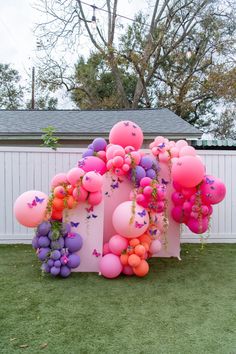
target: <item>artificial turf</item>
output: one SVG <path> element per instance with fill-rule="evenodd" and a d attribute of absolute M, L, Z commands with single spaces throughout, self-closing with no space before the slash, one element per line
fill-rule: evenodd
<path fill-rule="evenodd" d="M 236 244 L 208 244 L 202 250 L 200 245 L 182 245 L 181 261 L 174 259 L 150 259 L 150 273 L 143 278 L 121 276 L 117 279 L 109 280 L 92 273 L 75 273 L 67 279 L 53 278 L 41 275 L 39 262 L 30 246 L 24 245 L 0 245 L 0 354 L 23 353 L 84 354 L 101 353 L 135 353 L 195 354 L 207 353 L 236 354 L 235 322 L 236 304 L 236 284 L 235 280 L 236 258 Z"/>

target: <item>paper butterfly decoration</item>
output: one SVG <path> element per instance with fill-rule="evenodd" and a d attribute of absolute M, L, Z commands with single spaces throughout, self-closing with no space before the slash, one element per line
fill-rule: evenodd
<path fill-rule="evenodd" d="M 46 198 L 41 198 L 41 199 L 37 196 L 35 196 L 35 198 L 31 203 L 27 203 L 27 204 L 29 208 L 34 208 L 32 207 L 37 206 L 37 203 L 41 204 L 45 199 Z"/>
<path fill-rule="evenodd" d="M 112 183 L 111 186 L 112 190 L 113 189 L 119 188 L 118 180 L 116 183 Z"/>
<path fill-rule="evenodd" d="M 153 229 L 155 230 L 149 230 L 150 235 L 152 235 L 153 236 L 157 234 L 157 229 Z"/>
<path fill-rule="evenodd" d="M 96 251 L 98 250 L 94 249 L 92 255 L 95 255 L 97 257 L 101 256 L 101 253 L 100 253 Z"/>
<path fill-rule="evenodd" d="M 145 221 L 144 224 L 141 224 L 136 221 L 135 222 L 135 227 L 140 229 L 141 228 L 147 223 Z"/>
<path fill-rule="evenodd" d="M 79 222 L 75 222 L 71 221 L 70 223 L 72 227 L 79 227 L 77 226 L 81 223 Z"/>
<path fill-rule="evenodd" d="M 88 216 L 87 215 L 87 219 L 93 218 L 97 218 L 97 215 L 93 214 Z"/>
<path fill-rule="evenodd" d="M 92 205 L 90 208 L 85 208 L 85 209 L 88 213 L 93 212 L 94 208 Z"/>
<path fill-rule="evenodd" d="M 170 182 L 168 181 L 166 181 L 163 177 L 161 181 L 163 181 L 161 183 L 165 185 L 166 185 Z"/>
<path fill-rule="evenodd" d="M 211 178 L 206 177 L 206 183 L 211 185 L 212 184 L 214 183 L 214 180 L 209 179 Z"/>
<path fill-rule="evenodd" d="M 144 208 L 142 212 L 141 212 L 136 213 L 142 217 L 144 217 L 146 214 L 146 212 Z"/>

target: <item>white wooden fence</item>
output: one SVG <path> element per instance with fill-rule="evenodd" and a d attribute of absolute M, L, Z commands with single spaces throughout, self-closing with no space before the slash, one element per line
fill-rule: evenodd
<path fill-rule="evenodd" d="M 73 148 L 67 149 L 60 148 L 57 152 L 44 148 L 0 147 L 0 243 L 30 243 L 34 230 L 25 228 L 17 223 L 13 215 L 13 205 L 15 200 L 19 195 L 28 190 L 40 190 L 46 193 L 49 193 L 49 183 L 51 179 L 56 173 L 63 172 L 67 172 L 70 168 L 74 167 L 81 156 L 83 149 L 77 149 Z M 234 177 L 236 174 L 236 151 L 198 151 L 205 163 L 207 173 L 220 178 L 225 182 L 227 189 L 227 194 L 225 200 L 215 207 L 211 224 L 211 228 L 207 242 L 224 242 L 231 243 L 236 242 L 236 189 L 234 186 Z M 199 242 L 200 238 L 196 235 L 191 233 L 187 228 L 183 228 L 182 238 L 182 242 Z"/>

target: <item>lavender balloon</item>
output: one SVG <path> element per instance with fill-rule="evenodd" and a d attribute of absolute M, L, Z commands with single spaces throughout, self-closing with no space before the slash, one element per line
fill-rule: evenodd
<path fill-rule="evenodd" d="M 65 236 L 69 233 L 71 232 L 71 227 L 69 223 L 62 223 L 61 232 L 63 236 Z"/>
<path fill-rule="evenodd" d="M 136 185 L 139 186 L 139 183 L 142 178 L 146 176 L 146 173 L 143 167 L 139 166 L 136 166 L 135 168 L 131 170 L 130 175 L 131 180 L 133 183 L 134 181 Z"/>
<path fill-rule="evenodd" d="M 152 168 L 153 162 L 152 158 L 148 156 L 143 156 L 140 161 L 140 165 L 146 170 Z"/>
<path fill-rule="evenodd" d="M 46 236 L 40 236 L 38 239 L 38 243 L 39 247 L 44 247 L 44 248 L 49 246 L 50 244 L 50 239 Z"/>
<path fill-rule="evenodd" d="M 82 246 L 83 242 L 82 237 L 77 233 L 69 233 L 67 237 L 65 239 L 65 247 L 68 248 L 69 251 L 72 252 L 72 253 L 80 250 Z"/>
<path fill-rule="evenodd" d="M 38 239 L 36 236 L 32 239 L 32 247 L 35 249 L 39 248 Z"/>
<path fill-rule="evenodd" d="M 47 263 L 49 267 L 52 267 L 54 265 L 54 261 L 52 259 L 48 259 Z"/>
<path fill-rule="evenodd" d="M 51 250 L 49 250 L 51 249 L 47 247 L 45 248 L 40 248 L 39 251 L 38 256 L 39 260 L 44 261 L 49 255 Z"/>
<path fill-rule="evenodd" d="M 93 156 L 94 154 L 94 150 L 90 149 L 86 150 L 82 155 L 82 158 L 88 157 L 89 156 Z"/>
<path fill-rule="evenodd" d="M 41 270 L 44 272 L 49 273 L 50 272 L 50 268 L 48 264 L 47 263 L 43 263 L 41 267 Z"/>
<path fill-rule="evenodd" d="M 152 179 L 155 179 L 156 177 L 156 171 L 153 169 L 148 169 L 146 172 L 146 177 L 148 177 Z"/>
<path fill-rule="evenodd" d="M 51 252 L 51 254 L 50 258 L 54 260 L 56 260 L 60 259 L 61 255 L 60 251 L 59 250 L 55 250 Z"/>
<path fill-rule="evenodd" d="M 50 271 L 50 273 L 54 276 L 58 275 L 60 272 L 60 268 L 53 266 Z"/>
<path fill-rule="evenodd" d="M 80 264 L 80 256 L 76 254 L 72 254 L 68 256 L 68 261 L 67 266 L 71 268 L 75 268 L 79 266 Z"/>
<path fill-rule="evenodd" d="M 60 275 L 65 278 L 69 276 L 71 272 L 71 269 L 65 265 L 61 267 L 60 270 Z M 59 269 L 58 267 L 57 269 Z"/>
<path fill-rule="evenodd" d="M 56 260 L 55 262 L 54 260 L 54 266 L 58 268 L 59 267 L 61 267 L 61 263 L 60 260 Z"/>
<path fill-rule="evenodd" d="M 94 151 L 99 152 L 97 151 L 105 150 L 107 145 L 107 143 L 105 139 L 101 138 L 98 138 L 94 139 L 94 140 L 92 144 Z"/>
<path fill-rule="evenodd" d="M 49 221 L 45 221 L 43 222 L 38 226 L 37 230 L 37 234 L 42 236 L 46 236 L 49 232 L 51 229 L 51 223 Z"/>
<path fill-rule="evenodd" d="M 51 248 L 54 250 L 59 250 L 63 248 L 64 246 L 64 239 L 65 238 L 61 237 L 57 240 L 53 241 L 51 241 Z"/>

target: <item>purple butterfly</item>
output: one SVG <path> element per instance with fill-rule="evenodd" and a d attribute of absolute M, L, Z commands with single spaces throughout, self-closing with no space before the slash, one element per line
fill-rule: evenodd
<path fill-rule="evenodd" d="M 215 190 L 215 187 L 213 186 L 211 186 L 210 189 Z"/>
<path fill-rule="evenodd" d="M 45 198 L 40 199 L 39 197 L 35 196 L 35 201 L 41 204 L 44 200 Z"/>
<path fill-rule="evenodd" d="M 111 186 L 112 190 L 113 189 L 119 188 L 118 180 L 116 183 L 112 183 Z"/>
<path fill-rule="evenodd" d="M 149 230 L 150 235 L 152 235 L 153 236 L 157 234 L 157 229 L 153 229 L 155 230 Z"/>
<path fill-rule="evenodd" d="M 166 181 L 163 177 L 161 180 L 161 183 L 165 185 L 169 184 L 169 181 Z"/>
<path fill-rule="evenodd" d="M 129 122 L 124 122 L 125 127 L 126 126 L 129 126 Z"/>
<path fill-rule="evenodd" d="M 92 255 L 95 255 L 97 257 L 101 256 L 101 253 L 100 253 L 96 251 L 98 250 L 94 249 Z"/>
<path fill-rule="evenodd" d="M 144 217 L 146 214 L 146 212 L 144 208 L 142 212 L 141 212 L 136 213 L 142 217 Z"/>
<path fill-rule="evenodd" d="M 92 218 L 97 218 L 97 215 L 93 214 L 92 213 Z"/>
<path fill-rule="evenodd" d="M 143 224 L 141 224 L 136 221 L 135 222 L 135 227 L 140 229 L 141 228 L 145 225 Z"/>
<path fill-rule="evenodd" d="M 164 148 L 165 147 L 165 143 L 161 143 L 163 144 L 159 144 L 158 147 L 160 149 Z"/>
<path fill-rule="evenodd" d="M 206 183 L 211 185 L 212 184 L 214 183 L 214 180 L 209 179 L 211 178 L 206 177 Z"/>
<path fill-rule="evenodd" d="M 110 197 L 109 192 L 105 192 L 105 195 L 108 197 Z"/>
<path fill-rule="evenodd" d="M 78 162 L 78 167 L 82 167 L 81 168 L 85 165 L 85 159 L 87 158 L 85 158 L 79 161 Z"/>
<path fill-rule="evenodd" d="M 79 227 L 77 226 L 81 223 L 80 222 L 76 222 L 78 223 L 71 221 L 70 223 L 72 227 Z"/>

